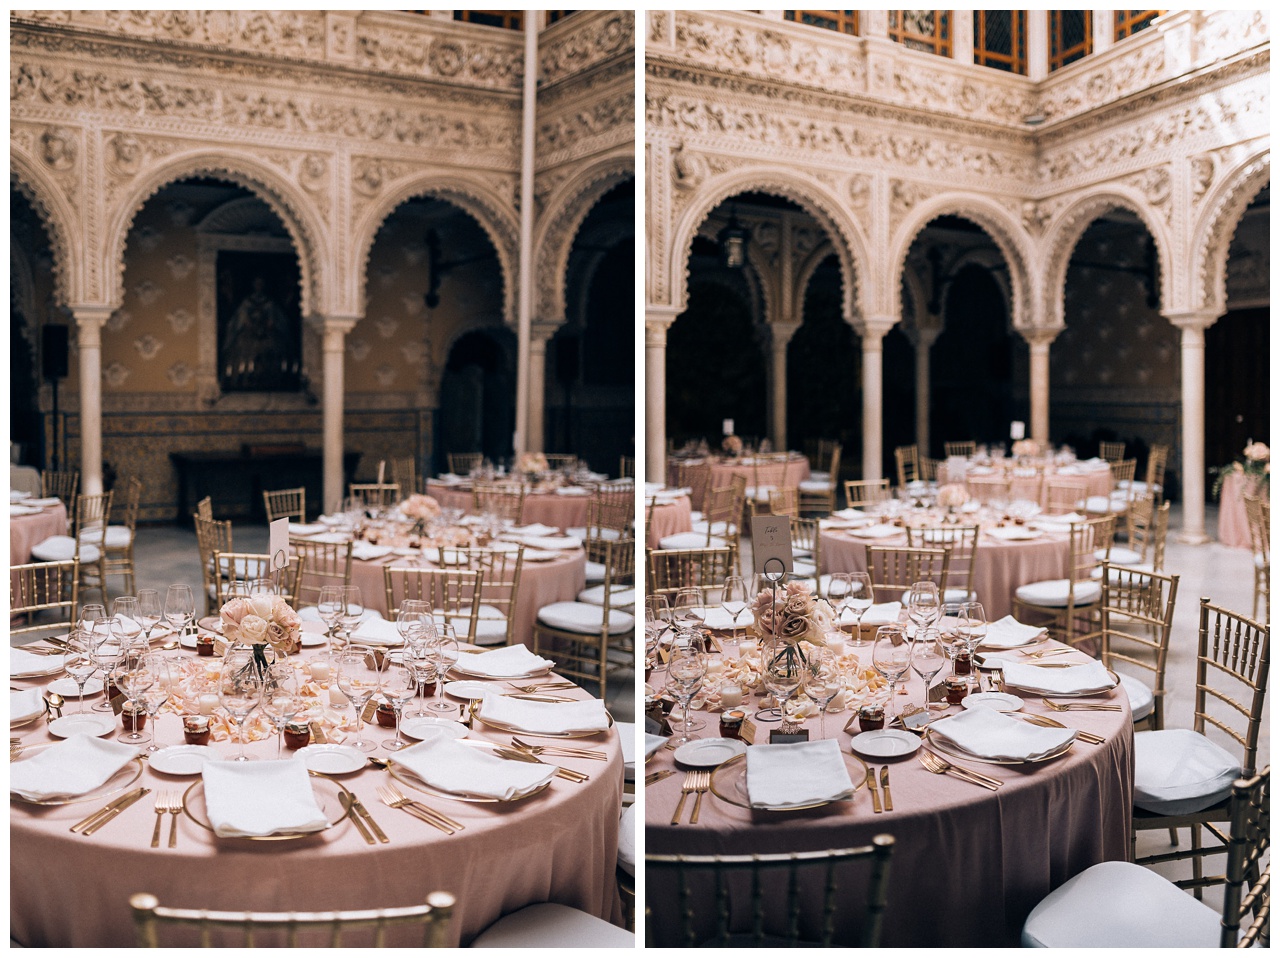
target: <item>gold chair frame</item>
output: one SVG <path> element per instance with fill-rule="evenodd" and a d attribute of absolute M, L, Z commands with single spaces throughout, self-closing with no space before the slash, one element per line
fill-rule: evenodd
<path fill-rule="evenodd" d="M 970 459 L 976 455 L 976 441 L 962 441 L 958 442 L 944 442 L 944 453 L 947 458 L 954 457 L 962 457 L 966 459 Z"/>
<path fill-rule="evenodd" d="M 504 483 L 475 483 L 473 487 L 473 513 L 479 515 L 493 513 L 518 525 L 523 524 L 523 514 L 526 491 L 524 485 Z"/>
<path fill-rule="evenodd" d="M 288 518 L 299 523 L 306 523 L 306 487 L 296 487 L 276 490 L 263 490 L 264 507 L 268 524 L 280 518 Z"/>
<path fill-rule="evenodd" d="M 384 568 L 384 586 L 387 610 L 397 610 L 404 599 L 415 599 L 430 602 L 434 618 L 444 617 L 453 624 L 457 641 L 471 643 L 475 636 L 484 582 L 483 571 L 475 569 L 433 569 L 389 566 Z M 457 620 L 467 620 L 465 635 L 457 627 Z"/>
<path fill-rule="evenodd" d="M 59 498 L 69 509 L 73 508 L 79 484 L 80 475 L 78 471 L 59 471 L 47 470 L 41 473 L 41 481 L 42 497 L 46 498 L 55 497 Z"/>
<path fill-rule="evenodd" d="M 1264 608 L 1264 618 L 1269 621 L 1269 543 L 1270 533 L 1269 510 L 1269 500 L 1254 496 L 1244 495 L 1243 499 L 1250 536 L 1255 576 L 1252 614 L 1256 619 L 1260 600 Z"/>
<path fill-rule="evenodd" d="M 1117 462 L 1124 459 L 1126 444 L 1125 442 L 1115 442 L 1099 441 L 1099 457 L 1110 463 Z"/>
<path fill-rule="evenodd" d="M 911 547 L 871 546 L 866 549 L 867 571 L 871 579 L 873 600 L 878 603 L 901 601 L 902 596 L 916 581 L 929 580 L 938 584 L 942 590 L 948 578 L 951 551 L 950 547 Z"/>
<path fill-rule="evenodd" d="M 297 598 L 299 608 L 317 605 L 322 589 L 327 586 L 346 586 L 351 584 L 354 539 L 343 543 L 318 542 L 307 539 L 290 537 L 290 547 L 294 555 L 305 564 L 306 575 L 300 579 Z M 309 584 L 308 579 L 313 580 L 319 584 Z"/>
<path fill-rule="evenodd" d="M 731 548 L 709 548 L 692 550 L 651 550 L 646 557 L 648 568 L 648 594 L 653 595 L 661 594 L 675 596 L 681 589 L 696 588 L 708 599 L 712 593 L 721 590 L 727 577 L 735 573 L 735 554 Z"/>
<path fill-rule="evenodd" d="M 514 636 L 514 614 L 517 606 L 524 559 L 524 546 L 513 552 L 481 548 L 445 548 L 441 550 L 466 558 L 465 568 L 480 571 L 483 576 L 482 600 L 478 603 L 476 625 L 472 633 L 477 636 L 476 644 L 490 644 L 480 642 L 477 631 L 482 622 L 498 621 L 497 617 L 487 614 L 483 606 L 489 606 L 501 612 L 501 620 L 505 629 L 505 635 L 502 645 L 512 645 Z"/>
<path fill-rule="evenodd" d="M 839 487 L 839 475 L 842 453 L 842 445 L 837 442 L 832 444 L 830 458 L 826 461 L 828 477 L 828 489 L 824 492 L 799 490 L 799 507 L 801 515 L 813 513 L 827 515 L 835 511 Z"/>
<path fill-rule="evenodd" d="M 106 545 L 105 538 L 101 545 L 103 552 L 103 575 L 123 575 L 125 582 L 124 595 L 135 595 L 136 574 L 134 552 L 137 522 L 143 485 L 139 477 L 131 476 L 126 482 L 124 515 L 120 526 L 128 530 L 129 536 L 127 545 L 111 547 Z"/>
<path fill-rule="evenodd" d="M 293 607 L 297 609 L 300 584 L 305 570 L 303 558 L 295 554 L 287 566 L 278 573 L 272 569 L 272 556 L 268 554 L 221 552 L 215 551 L 213 555 L 212 572 L 218 609 L 230 599 L 241 594 L 241 588 L 256 579 L 270 579 L 278 585 L 280 597 Z"/>
<path fill-rule="evenodd" d="M 950 551 L 946 580 L 939 585 L 945 602 L 947 593 L 963 592 L 968 598 L 964 600 L 954 599 L 950 601 L 981 601 L 972 585 L 973 571 L 980 540 L 980 526 L 949 525 L 942 526 L 907 528 L 908 546 L 915 548 L 936 548 L 940 545 Z"/>
<path fill-rule="evenodd" d="M 358 499 L 365 508 L 388 508 L 397 504 L 402 499 L 400 485 L 394 483 L 353 483 L 348 486 L 348 497 Z"/>
<path fill-rule="evenodd" d="M 472 470 L 480 466 L 484 459 L 484 455 L 481 451 L 472 453 L 446 453 L 449 473 L 456 475 L 465 476 L 470 474 Z"/>
<path fill-rule="evenodd" d="M 1180 576 L 1162 574 L 1103 562 L 1100 567 L 1102 571 L 1102 595 L 1098 608 L 1099 621 L 1100 659 L 1109 670 L 1119 663 L 1150 674 L 1154 702 L 1152 712 L 1134 724 L 1156 730 L 1164 729 L 1164 702 L 1167 693 L 1165 680 L 1170 637 Z"/>
<path fill-rule="evenodd" d="M 1091 602 L 1077 602 L 1076 591 L 1079 586 L 1093 582 L 1093 572 L 1105 558 L 1099 558 L 1095 553 L 1102 552 L 1104 557 L 1109 553 L 1115 522 L 1111 515 L 1070 524 L 1069 530 L 1067 603 L 1063 606 L 1051 606 L 1025 602 L 1014 595 L 1012 599 L 1013 615 L 1021 621 L 1028 621 L 1024 617 L 1043 619 L 1045 627 L 1058 633 L 1057 637 L 1066 644 L 1073 645 L 1090 638 L 1090 618 L 1101 600 L 1101 595 Z M 1086 617 L 1083 623 L 1078 620 L 1082 614 Z"/>
<path fill-rule="evenodd" d="M 910 482 L 915 481 L 920 478 L 919 462 L 920 456 L 918 446 L 912 445 L 895 447 L 894 453 L 898 484 L 899 488 L 904 487 Z"/>
<path fill-rule="evenodd" d="M 11 566 L 10 582 L 11 588 L 10 619 L 9 631 L 11 636 L 36 632 L 69 629 L 75 620 L 79 607 L 79 562 L 75 558 L 63 561 L 30 563 Z M 50 610 L 62 610 L 66 614 L 51 621 L 33 621 L 38 614 Z M 17 621 L 20 616 L 27 616 L 27 624 L 21 626 Z"/>
<path fill-rule="evenodd" d="M 845 480 L 844 485 L 846 506 L 854 508 L 890 501 L 891 496 L 888 478 L 870 480 Z"/>

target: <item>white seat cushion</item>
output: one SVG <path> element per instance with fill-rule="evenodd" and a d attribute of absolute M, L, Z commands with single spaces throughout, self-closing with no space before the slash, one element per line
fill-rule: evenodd
<path fill-rule="evenodd" d="M 731 537 L 736 535 L 736 527 L 731 523 L 721 520 L 714 522 L 699 520 L 692 523 L 691 530 L 705 537 L 709 533 L 714 536 L 725 537 Z"/>
<path fill-rule="evenodd" d="M 1015 596 L 1024 603 L 1050 607 L 1066 607 L 1071 586 L 1071 580 L 1065 578 L 1031 583 L 1015 589 Z M 1075 606 L 1084 605 L 1095 601 L 1101 596 L 1101 585 L 1097 582 L 1076 582 L 1074 589 L 1074 602 Z"/>
<path fill-rule="evenodd" d="M 690 533 L 680 533 L 661 539 L 659 544 L 661 549 L 668 550 L 688 550 L 708 548 L 726 548 L 730 545 L 726 540 L 713 536 L 709 540 L 705 533 L 688 532 Z"/>
<path fill-rule="evenodd" d="M 633 587 L 625 586 L 614 586 L 610 606 L 627 610 L 633 609 L 635 603 L 635 591 Z M 593 605 L 604 606 L 605 590 L 604 584 L 595 586 L 589 587 L 578 594 L 576 601 Z"/>
<path fill-rule="evenodd" d="M 830 473 L 826 471 L 810 470 L 810 480 L 830 484 Z"/>
<path fill-rule="evenodd" d="M 107 526 L 105 534 L 105 544 L 108 549 L 120 549 L 128 547 L 132 540 L 132 535 L 126 526 Z M 104 538 L 101 529 L 86 529 L 81 538 L 83 542 L 101 545 Z"/>
<path fill-rule="evenodd" d="M 801 492 L 818 493 L 824 493 L 834 491 L 834 486 L 829 480 L 821 480 L 811 479 L 800 482 L 798 487 Z"/>
<path fill-rule="evenodd" d="M 1152 712 L 1154 705 L 1154 692 L 1146 683 L 1139 679 L 1117 671 L 1122 686 L 1129 698 L 1132 712 L 1132 719 L 1136 722 L 1140 721 Z"/>
<path fill-rule="evenodd" d="M 793 557 L 793 575 L 808 578 L 815 576 L 817 572 L 817 568 L 813 562 L 799 557 Z"/>
<path fill-rule="evenodd" d="M 34 559 L 45 562 L 66 561 L 74 558 L 76 551 L 76 540 L 69 536 L 57 535 L 44 540 L 32 548 L 31 554 Z M 85 563 L 94 563 L 98 561 L 101 555 L 100 548 L 83 542 L 80 548 L 80 562 Z"/>
<path fill-rule="evenodd" d="M 1083 507 L 1087 512 L 1101 514 L 1108 514 L 1112 511 L 1110 498 L 1105 496 L 1089 496 L 1083 503 Z"/>
<path fill-rule="evenodd" d="M 636 942 L 635 935 L 585 912 L 557 903 L 540 903 L 525 907 L 498 920 L 483 931 L 471 943 L 471 948 L 536 948 L 593 947 L 634 949 Z"/>
<path fill-rule="evenodd" d="M 1136 585 L 1145 584 L 1145 577 L 1127 577 L 1116 568 L 1110 568 L 1110 582 L 1119 583 L 1129 581 Z M 1154 571 L 1152 562 L 1145 563 L 1125 564 L 1125 568 L 1145 572 Z M 1101 581 L 1102 569 L 1098 567 L 1092 571 L 1091 576 L 1096 581 Z"/>
<path fill-rule="evenodd" d="M 1135 733 L 1135 764 L 1134 803 L 1136 807 L 1158 814 L 1184 815 L 1210 808 L 1229 796 L 1232 782 L 1243 772 L 1237 759 L 1206 737 L 1189 729 L 1168 729 Z"/>
<path fill-rule="evenodd" d="M 482 603 L 478 611 L 474 640 L 475 644 L 486 645 L 502 644 L 506 642 L 508 625 L 506 616 L 500 608 Z M 450 623 L 458 634 L 465 634 L 470 625 L 470 608 L 460 610 L 460 614 L 450 617 Z"/>
<path fill-rule="evenodd" d="M 539 609 L 537 618 L 540 623 L 560 630 L 588 634 L 599 633 L 603 625 L 603 607 L 579 602 L 557 602 Z M 609 609 L 608 634 L 614 635 L 634 630 L 634 616 L 617 609 Z"/>
<path fill-rule="evenodd" d="M 1142 555 L 1134 550 L 1122 547 L 1113 546 L 1110 551 L 1109 559 L 1111 563 L 1117 565 L 1132 566 L 1142 562 Z M 1094 554 L 1095 558 L 1102 561 L 1108 558 L 1107 550 L 1097 550 Z"/>
<path fill-rule="evenodd" d="M 1153 871 L 1133 863 L 1112 861 L 1095 864 L 1055 889 L 1034 908 L 1023 925 L 1022 947 L 1175 948 L 1199 947 L 1217 948 L 1220 932 L 1221 914 Z"/>
<path fill-rule="evenodd" d="M 565 535 L 583 540 L 587 539 L 587 531 L 586 527 L 571 527 L 565 529 Z"/>
<path fill-rule="evenodd" d="M 607 577 L 607 568 L 604 563 L 587 560 L 585 564 L 585 579 L 587 583 L 596 582 L 603 582 Z"/>
<path fill-rule="evenodd" d="M 635 869 L 636 835 L 635 806 L 631 805 L 624 810 L 620 819 L 618 841 L 618 867 L 634 877 Z"/>
<path fill-rule="evenodd" d="M 971 601 L 977 601 L 976 591 L 956 587 L 944 589 L 943 603 Z"/>
<path fill-rule="evenodd" d="M 777 487 L 769 486 L 763 486 L 759 487 L 748 487 L 745 492 L 745 497 L 748 501 L 767 502 L 771 493 L 777 491 Z"/>

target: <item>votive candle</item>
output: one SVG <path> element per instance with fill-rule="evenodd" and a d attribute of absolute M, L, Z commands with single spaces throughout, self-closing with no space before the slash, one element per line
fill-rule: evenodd
<path fill-rule="evenodd" d="M 733 684 L 726 684 L 721 686 L 720 691 L 720 700 L 722 707 L 727 709 L 739 706 L 742 702 L 742 691 L 739 685 Z"/>
<path fill-rule="evenodd" d="M 212 715 L 215 711 L 219 704 L 219 699 L 216 694 L 206 693 L 199 696 L 199 711 L 201 715 Z"/>

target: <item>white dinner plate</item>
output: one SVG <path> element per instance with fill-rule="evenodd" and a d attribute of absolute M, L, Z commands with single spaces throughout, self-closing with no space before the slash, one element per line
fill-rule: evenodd
<path fill-rule="evenodd" d="M 316 632 L 307 631 L 305 629 L 300 632 L 300 643 L 302 647 L 314 647 L 323 645 L 328 642 L 328 638 L 324 631 Z"/>
<path fill-rule="evenodd" d="M 306 766 L 310 771 L 326 774 L 345 774 L 361 770 L 365 765 L 366 758 L 363 753 L 354 747 L 337 744 L 312 744 L 299 749 L 295 754 Z"/>
<path fill-rule="evenodd" d="M 179 776 L 187 776 L 200 774 L 206 761 L 219 760 L 220 756 L 212 747 L 192 745 L 175 745 L 160 750 L 150 755 L 149 764 L 153 770 L 165 774 Z"/>
<path fill-rule="evenodd" d="M 400 729 L 403 734 L 418 739 L 427 739 L 442 735 L 455 739 L 465 738 L 468 734 L 468 729 L 460 723 L 444 719 L 429 717 L 417 717 L 402 720 Z"/>
<path fill-rule="evenodd" d="M 452 681 L 445 684 L 444 692 L 448 695 L 463 699 L 482 699 L 487 691 L 496 687 L 491 683 L 476 681 Z"/>
<path fill-rule="evenodd" d="M 1005 692 L 982 692 L 968 695 L 961 702 L 962 707 L 966 709 L 987 708 L 1003 712 L 1009 712 L 1021 710 L 1025 702 L 1019 697 Z"/>
<path fill-rule="evenodd" d="M 541 562 L 545 562 L 554 560 L 560 558 L 562 554 L 558 552 L 553 552 L 526 548 L 524 555 L 524 561 Z"/>
<path fill-rule="evenodd" d="M 49 684 L 46 691 L 58 693 L 65 698 L 79 698 L 81 694 L 79 688 L 73 679 L 66 677 L 57 680 Z M 91 676 L 84 685 L 84 696 L 94 695 L 103 691 L 104 685 L 103 680 L 96 676 Z"/>
<path fill-rule="evenodd" d="M 65 715 L 49 723 L 48 728 L 50 733 L 60 738 L 68 738 L 73 735 L 80 734 L 99 736 L 111 734 L 116 728 L 114 716 L 103 713 L 86 712 Z"/>
<path fill-rule="evenodd" d="M 735 756 L 746 752 L 747 745 L 739 739 L 715 738 L 693 740 L 674 750 L 674 757 L 677 762 L 688 766 L 700 768 L 713 768 Z"/>
<path fill-rule="evenodd" d="M 197 649 L 197 633 L 183 634 L 179 640 L 181 647 L 189 649 Z"/>
<path fill-rule="evenodd" d="M 917 734 L 895 729 L 883 729 L 859 733 L 851 739 L 851 748 L 858 754 L 874 758 L 891 758 L 909 755 L 918 750 L 921 744 L 921 737 Z"/>

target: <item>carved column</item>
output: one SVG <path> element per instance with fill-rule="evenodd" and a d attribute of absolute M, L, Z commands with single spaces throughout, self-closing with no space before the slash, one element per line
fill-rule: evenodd
<path fill-rule="evenodd" d="M 102 460 L 102 392 L 101 329 L 114 310 L 102 307 L 82 307 L 71 309 L 77 326 L 77 339 L 79 358 L 79 372 L 81 437 L 80 492 L 87 495 L 103 493 Z M 69 511 L 74 508 L 74 503 L 67 503 Z"/>
<path fill-rule="evenodd" d="M 345 494 L 343 465 L 344 451 L 343 423 L 344 415 L 344 382 L 345 338 L 358 322 L 358 317 L 329 317 L 323 317 L 317 324 L 322 332 L 323 350 L 322 378 L 323 382 L 322 416 L 323 426 L 323 482 L 322 507 L 327 513 L 340 509 Z"/>
<path fill-rule="evenodd" d="M 883 360 L 883 337 L 894 327 L 894 320 L 889 317 L 866 317 L 857 326 L 861 339 L 863 370 L 863 479 L 881 479 L 883 454 L 882 450 L 883 390 L 882 382 Z"/>
<path fill-rule="evenodd" d="M 1209 540 L 1205 532 L 1205 345 L 1204 332 L 1222 313 L 1215 311 L 1201 310 L 1166 315 L 1170 322 L 1181 330 L 1182 388 L 1182 474 L 1183 528 L 1178 537 L 1179 541 L 1190 544 L 1201 544 Z"/>
<path fill-rule="evenodd" d="M 771 437 L 775 450 L 784 451 L 787 447 L 787 346 L 799 327 L 800 323 L 771 324 L 772 344 L 772 363 L 771 367 L 772 387 L 770 409 Z"/>
<path fill-rule="evenodd" d="M 646 458 L 645 477 L 647 481 L 665 483 L 666 426 L 665 421 L 665 354 L 667 330 L 676 317 L 677 310 L 648 308 L 645 319 L 645 411 L 646 433 L 645 440 Z"/>
<path fill-rule="evenodd" d="M 1049 347 L 1060 331 L 1056 329 L 1028 329 L 1019 331 L 1028 344 L 1030 351 L 1030 437 L 1042 445 L 1047 445 L 1049 438 L 1049 400 L 1050 382 Z"/>
<path fill-rule="evenodd" d="M 933 327 L 913 330 L 909 335 L 915 349 L 916 369 L 915 367 L 916 443 L 923 455 L 928 455 L 930 447 L 930 402 L 931 348 L 942 331 Z"/>
<path fill-rule="evenodd" d="M 527 451 L 545 451 L 546 369 L 546 344 L 559 326 L 547 326 L 536 324 L 532 327 L 529 345 L 529 389 L 528 434 Z"/>

